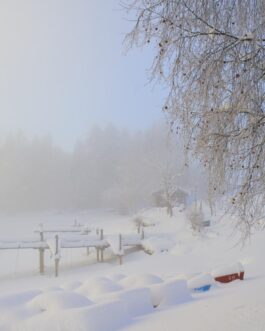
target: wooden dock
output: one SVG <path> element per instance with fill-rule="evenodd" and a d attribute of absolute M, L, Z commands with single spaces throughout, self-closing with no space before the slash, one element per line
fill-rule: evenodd
<path fill-rule="evenodd" d="M 144 232 L 139 233 L 123 234 L 104 236 L 104 229 L 97 229 L 96 234 L 92 234 L 92 230 L 85 227 L 80 227 L 78 228 L 40 229 L 34 232 L 39 234 L 39 239 L 15 240 L 0 240 L 0 250 L 21 249 L 35 249 L 39 250 L 39 270 L 40 274 L 45 274 L 45 251 L 48 250 L 51 252 L 54 259 L 55 267 L 55 276 L 58 277 L 59 273 L 59 263 L 61 259 L 61 249 L 86 248 L 88 255 L 90 248 L 94 248 L 96 252 L 98 262 L 104 262 L 104 250 L 107 248 L 111 249 L 114 255 L 118 257 L 120 265 L 122 264 L 126 248 L 136 247 L 140 249 L 142 248 L 142 241 L 144 238 Z M 65 234 L 70 234 L 72 233 L 76 235 L 73 237 L 65 237 Z M 52 234 L 52 237 L 47 237 L 47 234 Z"/>

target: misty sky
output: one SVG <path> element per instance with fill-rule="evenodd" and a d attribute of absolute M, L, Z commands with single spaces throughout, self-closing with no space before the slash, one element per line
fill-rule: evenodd
<path fill-rule="evenodd" d="M 0 41 L 1 45 L 0 60 L 0 138 L 12 131 L 23 130 L 28 136 L 41 135 L 51 135 L 56 143 L 67 149 L 71 148 L 77 140 L 85 136 L 89 128 L 95 125 L 106 125 L 110 123 L 133 130 L 147 127 L 161 116 L 161 110 L 163 90 L 148 84 L 148 76 L 146 71 L 152 63 L 152 50 L 133 50 L 125 56 L 122 42 L 126 32 L 130 30 L 132 23 L 126 20 L 126 14 L 120 9 L 119 0 L 0 0 Z"/>

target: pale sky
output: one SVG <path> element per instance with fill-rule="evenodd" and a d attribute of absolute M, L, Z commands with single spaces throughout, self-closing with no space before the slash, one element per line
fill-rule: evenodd
<path fill-rule="evenodd" d="M 67 149 L 71 148 L 77 140 L 85 136 L 89 128 L 95 125 L 105 125 L 112 123 L 117 126 L 134 130 L 147 127 L 162 116 L 161 107 L 163 100 L 163 91 L 158 87 L 148 84 L 148 76 L 146 71 L 152 63 L 152 50 L 134 50 L 125 55 L 122 43 L 125 33 L 129 31 L 132 23 L 126 20 L 126 15 L 119 6 L 119 0 L 0 0 L 0 137 L 11 131 L 23 130 L 29 136 L 50 134 L 56 143 Z"/>

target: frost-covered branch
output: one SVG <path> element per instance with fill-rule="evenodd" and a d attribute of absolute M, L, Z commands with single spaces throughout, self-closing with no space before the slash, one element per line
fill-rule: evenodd
<path fill-rule="evenodd" d="M 252 226 L 260 225 L 262 217 L 265 213 L 265 154 L 264 150 L 265 124 L 264 118 L 265 112 L 264 102 L 265 98 L 265 1 L 209 0 L 205 1 L 197 0 L 137 0 L 124 5 L 137 19 L 135 26 L 127 36 L 125 41 L 129 47 L 147 45 L 154 48 L 156 52 L 151 70 L 151 78 L 163 82 L 168 88 L 168 94 L 163 109 L 170 119 L 173 130 L 182 132 L 186 142 L 185 149 L 198 157 L 210 173 L 209 193 L 212 198 L 224 197 L 229 203 L 229 209 L 238 215 L 244 231 L 249 234 Z"/>

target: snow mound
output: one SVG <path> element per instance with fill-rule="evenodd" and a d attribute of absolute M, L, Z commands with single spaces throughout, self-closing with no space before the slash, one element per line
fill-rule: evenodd
<path fill-rule="evenodd" d="M 171 280 L 161 284 L 157 284 L 150 287 L 152 300 L 152 303 L 154 307 L 172 305 L 184 303 L 192 300 L 192 298 L 189 291 L 187 286 L 187 282 L 184 280 Z"/>
<path fill-rule="evenodd" d="M 190 290 L 197 289 L 195 288 L 200 288 L 207 285 L 211 285 L 215 282 L 214 281 L 213 277 L 209 274 L 201 274 L 199 275 L 194 277 L 189 280 L 188 279 L 187 285 Z"/>
<path fill-rule="evenodd" d="M 160 223 L 159 220 L 156 219 L 149 216 L 150 217 L 146 216 L 144 217 L 143 217 L 142 221 L 142 225 L 145 227 L 150 227 L 158 225 Z"/>
<path fill-rule="evenodd" d="M 21 329 L 13 327 L 17 324 L 18 325 L 25 320 L 29 319 L 30 318 L 35 315 L 36 315 L 36 311 L 35 311 L 24 306 L 15 306 L 17 307 L 0 308 L 0 330 L 3 331 L 8 331 L 12 330 L 17 331 L 21 331 L 19 330 Z"/>
<path fill-rule="evenodd" d="M 117 282 L 126 277 L 124 274 L 113 274 L 107 277 L 109 278 L 109 279 L 115 282 Z"/>
<path fill-rule="evenodd" d="M 176 243 L 168 236 L 166 236 L 156 235 L 142 241 L 142 245 L 145 251 L 152 255 L 154 253 L 168 251 L 175 246 Z"/>
<path fill-rule="evenodd" d="M 34 297 L 38 296 L 42 292 L 38 290 L 31 291 L 25 291 L 17 294 L 7 295 L 0 297 L 0 331 L 9 331 L 15 323 L 19 323 L 25 319 L 29 318 L 34 315 L 36 311 L 27 307 L 26 308 L 26 303 L 33 299 Z"/>
<path fill-rule="evenodd" d="M 72 282 L 63 283 L 61 286 L 61 288 L 67 291 L 73 291 L 75 290 L 83 284 L 79 281 L 70 281 Z"/>
<path fill-rule="evenodd" d="M 167 208 L 158 208 L 154 207 L 156 208 L 152 208 L 145 210 L 144 210 L 138 214 L 135 218 L 141 220 L 140 224 L 145 227 L 151 227 L 159 225 L 168 221 L 172 222 L 172 218 L 168 215 L 167 210 Z M 174 215 L 179 213 L 183 208 L 184 207 L 180 208 L 176 207 L 173 209 Z"/>
<path fill-rule="evenodd" d="M 150 286 L 154 284 L 158 284 L 163 282 L 163 280 L 159 277 L 155 275 L 151 274 L 144 274 L 140 275 L 132 275 L 125 278 L 120 281 L 119 284 L 120 284 L 125 288 L 134 288 Z"/>
<path fill-rule="evenodd" d="M 63 291 L 63 289 L 61 287 L 57 286 L 49 286 L 51 287 L 47 287 L 45 290 L 45 292 L 52 292 L 59 291 Z"/>
<path fill-rule="evenodd" d="M 87 307 L 72 309 L 67 310 L 67 314 L 65 310 L 46 312 L 42 314 L 36 315 L 32 318 L 28 319 L 16 326 L 13 330 L 26 331 L 45 331 L 49 330 L 78 331 L 115 331 L 118 329 L 123 327 L 131 322 L 131 320 L 124 306 L 123 302 L 118 301 L 114 302 L 94 305 Z"/>
<path fill-rule="evenodd" d="M 25 291 L 23 292 L 10 295 L 8 295 L 0 297 L 0 308 L 3 307 L 8 308 L 6 307 L 13 306 L 24 304 L 31 300 L 42 293 L 40 290 L 33 290 L 31 291 Z"/>
<path fill-rule="evenodd" d="M 37 296 L 29 302 L 28 301 L 27 307 L 33 309 L 37 309 L 40 311 L 55 311 L 67 309 L 87 306 L 93 303 L 85 297 L 79 294 L 73 292 L 59 291 L 53 292 L 45 292 Z"/>
<path fill-rule="evenodd" d="M 118 301 L 124 302 L 123 303 L 127 310 L 128 314 L 132 317 L 134 317 L 145 314 L 150 313 L 153 311 L 153 307 L 151 297 L 151 293 L 150 289 L 146 288 L 137 288 L 135 289 L 131 289 L 118 292 L 115 292 L 108 295 L 105 299 L 115 301 L 120 300 Z"/>
<path fill-rule="evenodd" d="M 104 294 L 108 293 L 122 290 L 122 287 L 118 284 L 110 279 L 109 279 L 105 277 L 98 277 L 87 280 L 83 284 L 78 288 L 77 288 L 76 292 L 82 294 L 91 298 L 95 298 Z"/>

